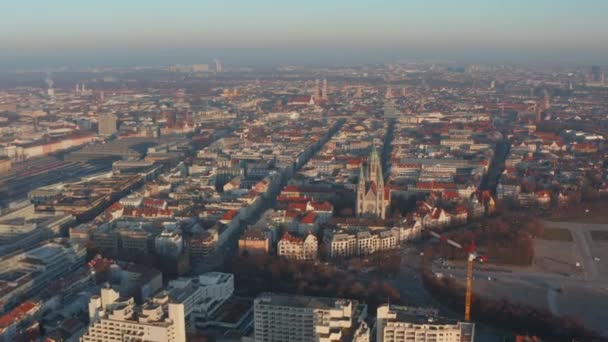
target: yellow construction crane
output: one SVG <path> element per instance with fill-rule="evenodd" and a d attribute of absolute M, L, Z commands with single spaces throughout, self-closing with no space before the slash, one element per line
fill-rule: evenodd
<path fill-rule="evenodd" d="M 465 309 L 464 318 L 466 322 L 470 322 L 471 308 L 472 287 L 473 273 L 473 261 L 478 260 L 483 263 L 486 259 L 484 256 L 478 256 L 476 250 L 474 242 L 472 240 L 469 246 L 464 247 L 460 244 L 446 237 L 431 231 L 430 235 L 438 239 L 451 245 L 456 248 L 463 250 L 467 253 L 467 267 L 466 284 L 465 305 Z"/>

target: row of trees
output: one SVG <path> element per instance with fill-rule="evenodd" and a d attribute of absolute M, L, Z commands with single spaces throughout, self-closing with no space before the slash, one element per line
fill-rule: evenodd
<path fill-rule="evenodd" d="M 485 219 L 472 225 L 470 229 L 458 231 L 446 234 L 449 238 L 462 244 L 467 245 L 474 241 L 480 254 L 485 255 L 490 262 L 517 265 L 530 265 L 534 257 L 534 238 L 543 234 L 544 226 L 541 220 L 528 215 L 515 212 L 504 212 L 502 215 Z M 435 255 L 450 259 L 466 259 L 465 253 L 446 244 L 436 244 L 433 251 Z"/>
<path fill-rule="evenodd" d="M 397 304 L 400 300 L 400 293 L 387 282 L 378 277 L 369 276 L 364 279 L 359 275 L 342 270 L 332 265 L 317 263 L 290 260 L 269 256 L 239 256 L 228 261 L 225 267 L 227 272 L 235 274 L 235 288 L 241 295 L 255 296 L 262 292 L 270 291 L 274 292 L 329 297 L 337 297 L 355 299 L 366 302 L 371 312 L 380 304 L 390 301 Z"/>
<path fill-rule="evenodd" d="M 482 298 L 474 294 L 472 298 L 472 317 L 475 321 L 484 322 L 512 331 L 522 334 L 529 334 L 538 336 L 549 341 L 566 341 L 581 340 L 588 341 L 593 340 L 595 333 L 585 328 L 580 321 L 571 317 L 558 317 L 553 315 L 548 311 L 524 304 L 511 302 L 507 299 L 493 300 Z M 451 278 L 438 278 L 430 270 L 422 270 L 422 279 L 425 286 L 431 294 L 443 303 L 455 310 L 461 310 L 464 306 L 464 297 L 465 289 L 459 285 Z"/>

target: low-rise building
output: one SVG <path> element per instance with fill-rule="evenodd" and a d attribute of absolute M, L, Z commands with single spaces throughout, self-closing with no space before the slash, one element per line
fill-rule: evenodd
<path fill-rule="evenodd" d="M 313 234 L 309 234 L 304 238 L 300 238 L 288 233 L 285 233 L 278 243 L 277 247 L 278 255 L 289 259 L 300 260 L 313 260 L 317 258 L 318 246 L 317 238 Z"/>
<path fill-rule="evenodd" d="M 269 234 L 265 234 L 262 230 L 256 229 L 249 229 L 239 238 L 238 245 L 239 255 L 246 253 L 250 255 L 265 255 L 269 253 L 270 247 L 270 239 Z"/>

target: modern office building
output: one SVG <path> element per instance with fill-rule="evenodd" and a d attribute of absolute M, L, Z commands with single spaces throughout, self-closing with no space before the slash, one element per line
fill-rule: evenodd
<path fill-rule="evenodd" d="M 351 340 L 355 331 L 360 335 L 366 329 L 358 329 L 365 319 L 368 307 L 353 300 L 332 298 L 312 297 L 266 293 L 257 297 L 254 302 L 254 341 L 287 341 L 291 342 L 318 341 L 336 341 Z"/>
<path fill-rule="evenodd" d="M 433 309 L 396 306 L 386 304 L 381 306 L 377 309 L 376 342 L 466 342 L 470 342 L 474 341 L 474 323 L 460 322 L 439 317 L 437 310 Z"/>
<path fill-rule="evenodd" d="M 117 133 L 117 117 L 113 114 L 100 114 L 98 121 L 98 131 L 99 135 L 108 136 Z"/>

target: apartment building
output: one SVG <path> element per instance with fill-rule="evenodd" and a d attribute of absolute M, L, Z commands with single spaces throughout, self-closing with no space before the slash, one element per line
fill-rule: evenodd
<path fill-rule="evenodd" d="M 133 298 L 125 299 L 120 298 L 119 293 L 111 288 L 102 288 L 100 295 L 93 296 L 89 303 L 89 314 L 91 322 L 85 334 L 80 338 L 80 342 L 116 341 L 182 342 L 186 341 L 184 304 L 170 301 L 168 295 L 164 294 L 156 296 L 142 305 L 137 307 Z"/>
<path fill-rule="evenodd" d="M 344 231 L 332 233 L 328 233 L 328 238 L 325 240 L 329 247 L 330 254 L 331 258 L 342 257 L 360 256 L 369 255 L 381 251 L 385 251 L 399 248 L 400 240 L 399 236 L 400 232 L 399 228 L 393 228 L 379 231 L 363 230 L 356 232 L 352 232 Z"/>
<path fill-rule="evenodd" d="M 285 233 L 278 243 L 277 249 L 278 251 L 278 255 L 289 259 L 300 260 L 313 260 L 317 258 L 318 246 L 317 238 L 313 234 L 309 234 L 304 238 L 300 238 L 287 233 Z"/>
<path fill-rule="evenodd" d="M 367 313 L 367 306 L 354 300 L 342 299 L 266 293 L 257 297 L 254 302 L 254 341 L 287 341 L 292 342 L 321 341 L 325 342 L 349 340 L 353 337 L 347 335 L 357 331 L 361 340 L 365 340 L 362 335 L 367 330 L 358 328 L 363 322 Z"/>
<path fill-rule="evenodd" d="M 396 306 L 385 304 L 377 308 L 376 338 L 376 342 L 474 342 L 474 323 L 459 322 L 438 317 L 437 310 L 433 309 Z"/>

